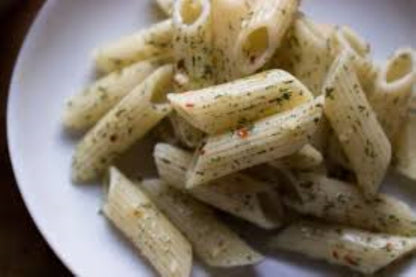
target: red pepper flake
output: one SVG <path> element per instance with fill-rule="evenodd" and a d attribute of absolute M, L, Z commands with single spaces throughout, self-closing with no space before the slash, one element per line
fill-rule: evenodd
<path fill-rule="evenodd" d="M 333 250 L 332 255 L 335 259 L 339 259 L 339 256 L 337 251 L 335 250 Z"/>
<path fill-rule="evenodd" d="M 250 132 L 246 129 L 248 128 L 240 128 L 242 129 L 237 130 L 237 134 L 240 138 L 244 139 L 244 138 L 248 137 L 249 133 Z"/>
<path fill-rule="evenodd" d="M 346 255 L 344 258 L 345 261 L 350 265 L 354 266 L 358 266 L 358 262 L 353 257 L 349 255 Z"/>
<path fill-rule="evenodd" d="M 188 108 L 190 108 L 194 107 L 194 104 L 192 103 L 187 103 L 184 105 Z"/>

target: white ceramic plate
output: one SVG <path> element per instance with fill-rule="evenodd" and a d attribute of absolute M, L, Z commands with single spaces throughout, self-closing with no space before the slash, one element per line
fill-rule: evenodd
<path fill-rule="evenodd" d="M 101 201 L 101 189 L 97 186 L 74 186 L 70 181 L 70 161 L 75 141 L 63 133 L 59 120 L 65 98 L 83 87 L 91 78 L 93 70 L 90 55 L 91 48 L 156 21 L 155 10 L 151 0 L 79 0 L 65 1 L 51 0 L 46 2 L 29 33 L 20 54 L 11 85 L 8 107 L 8 140 L 14 170 L 25 202 L 39 229 L 57 254 L 77 276 L 147 276 L 153 273 L 130 245 L 121 238 L 99 213 Z M 304 10 L 321 22 L 333 22 L 349 24 L 369 39 L 373 46 L 376 59 L 382 59 L 400 45 L 416 45 L 416 1 L 406 0 L 348 0 L 304 0 Z M 351 274 L 341 268 L 307 260 L 296 255 L 280 254 L 270 258 L 259 266 L 228 271 L 209 272 L 197 267 L 194 275 L 241 276 L 313 276 Z M 415 204 L 415 190 L 406 188 L 403 180 L 393 178 L 384 188 Z M 132 156 L 138 156 L 142 160 L 134 165 L 138 170 L 149 172 L 152 168 L 149 157 L 150 149 L 148 145 L 145 151 L 132 152 Z M 416 262 L 409 261 L 393 271 L 408 276 L 416 276 Z"/>

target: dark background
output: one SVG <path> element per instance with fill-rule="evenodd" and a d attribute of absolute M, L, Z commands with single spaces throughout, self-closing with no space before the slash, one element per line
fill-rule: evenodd
<path fill-rule="evenodd" d="M 25 35 L 42 4 L 45 0 L 18 0 L 13 4 L 9 4 L 5 11 L 0 12 L 0 104 L 1 111 L 0 142 L 0 217 L 1 221 L 0 230 L 0 276 L 71 276 L 69 272 L 54 254 L 38 231 L 28 213 L 18 190 L 11 167 L 7 146 L 6 131 L 6 110 L 9 84 L 13 67 Z M 0 0 L 3 6 L 9 0 Z"/>

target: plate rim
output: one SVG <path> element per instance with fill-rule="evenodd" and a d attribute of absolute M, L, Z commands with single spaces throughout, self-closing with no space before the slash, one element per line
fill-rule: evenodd
<path fill-rule="evenodd" d="M 41 19 L 47 17 L 51 8 L 53 5 L 54 0 L 46 0 L 41 6 L 26 33 L 20 48 L 13 68 L 8 91 L 8 96 L 6 104 L 6 117 L 5 121 L 6 125 L 6 134 L 7 148 L 12 170 L 18 191 L 26 209 L 28 212 L 36 228 L 51 250 L 71 274 L 78 275 L 78 274 L 69 259 L 68 260 L 60 249 L 59 251 L 59 244 L 50 237 L 49 232 L 46 227 L 41 224 L 39 219 L 40 215 L 36 214 L 33 202 L 30 200 L 29 193 L 22 184 L 23 182 L 18 164 L 20 163 L 16 154 L 16 147 L 18 147 L 14 140 L 15 134 L 12 125 L 12 118 L 14 117 L 16 104 L 18 91 L 18 74 L 20 71 L 27 54 L 29 47 L 33 40 L 33 35 L 40 27 L 41 23 Z"/>

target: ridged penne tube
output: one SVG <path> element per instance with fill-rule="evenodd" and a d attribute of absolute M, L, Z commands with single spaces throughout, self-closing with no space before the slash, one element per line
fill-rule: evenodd
<path fill-rule="evenodd" d="M 242 21 L 242 27 L 236 42 L 235 43 L 237 67 L 240 76 L 245 76 L 251 74 L 259 69 L 271 59 L 276 50 L 280 45 L 286 33 L 293 21 L 299 5 L 299 0 L 266 0 L 264 1 L 259 1 L 247 18 Z"/>
<path fill-rule="evenodd" d="M 205 138 L 206 134 L 192 125 L 182 117 L 180 116 L 174 111 L 168 117 L 173 127 L 176 138 L 183 146 L 190 149 L 194 149 L 198 147 L 201 143 L 204 138 Z"/>
<path fill-rule="evenodd" d="M 172 12 L 174 0 L 155 0 L 156 3 L 159 7 L 167 16 L 171 16 L 172 14 Z"/>
<path fill-rule="evenodd" d="M 330 40 L 330 44 L 335 55 L 345 51 L 349 52 L 353 61 L 354 68 L 356 72 L 357 76 L 366 95 L 370 95 L 373 89 L 375 80 L 377 75 L 378 69 L 377 65 L 373 62 L 369 56 L 370 50 L 370 45 L 366 41 L 350 28 L 346 26 L 341 26 L 343 27 L 338 27 L 336 31 L 333 35 Z"/>
<path fill-rule="evenodd" d="M 410 108 L 407 119 L 399 132 L 395 145 L 394 161 L 394 165 L 395 169 L 403 175 L 413 180 L 416 180 L 416 115 L 416 99 L 414 96 L 411 101 Z"/>
<path fill-rule="evenodd" d="M 187 174 L 187 187 L 191 188 L 221 177 L 247 168 L 292 154 L 298 150 L 307 143 L 308 139 L 314 132 L 322 116 L 323 98 L 320 98 L 301 105 L 291 110 L 265 118 L 256 122 L 249 127 L 243 127 L 234 131 L 221 134 L 209 137 L 206 142 L 195 154 L 193 162 Z"/>
<path fill-rule="evenodd" d="M 326 221 L 347 225 L 370 231 L 394 234 L 408 236 L 416 236 L 416 217 L 409 206 L 400 200 L 384 194 L 378 194 L 372 199 L 366 199 L 353 184 L 348 183 L 329 178 L 323 175 L 313 174 L 301 174 L 298 178 L 299 182 L 295 184 L 297 190 L 301 196 L 301 199 L 286 197 L 284 203 L 302 214 L 315 216 Z"/>
<path fill-rule="evenodd" d="M 158 69 L 152 74 L 141 84 L 134 89 L 126 96 L 88 132 L 76 148 L 72 165 L 72 176 L 74 181 L 79 182 L 86 182 L 94 180 L 101 175 L 104 171 L 115 159 L 149 131 L 171 111 L 170 106 L 163 101 L 171 84 L 172 72 L 172 65 L 167 65 Z"/>
<path fill-rule="evenodd" d="M 217 179 L 205 186 L 199 186 L 189 190 L 185 188 L 186 178 L 186 171 L 192 161 L 192 154 L 188 152 L 167 144 L 160 143 L 156 145 L 153 154 L 160 178 L 176 188 L 189 194 L 195 198 L 205 203 L 238 217 L 246 220 L 264 229 L 271 229 L 279 227 L 283 215 L 283 211 L 280 198 L 274 188 L 267 183 L 254 179 L 245 174 L 238 173 Z"/>
<path fill-rule="evenodd" d="M 322 154 L 315 148 L 311 144 L 307 144 L 292 155 L 285 157 L 281 159 L 269 162 L 269 165 L 274 166 L 272 165 L 277 165 L 278 169 L 282 165 L 288 168 L 296 170 L 304 170 L 311 169 L 317 167 L 322 164 L 323 160 Z"/>
<path fill-rule="evenodd" d="M 316 26 L 320 31 L 322 35 L 326 38 L 330 38 L 332 35 L 336 30 L 336 25 L 332 24 L 324 23 L 317 23 Z"/>
<path fill-rule="evenodd" d="M 383 179 L 390 162 L 391 156 L 391 146 L 389 141 L 382 128 L 377 120 L 376 116 L 369 103 L 354 72 L 354 66 L 349 52 L 344 52 L 335 61 L 325 82 L 323 90 L 326 96 L 325 107 L 324 111 L 356 175 L 358 180 L 358 184 L 364 193 L 368 195 L 374 195 L 377 191 Z"/>
<path fill-rule="evenodd" d="M 124 37 L 114 42 L 99 48 L 94 51 L 94 57 L 97 70 L 103 73 L 108 73 L 112 71 L 118 70 L 133 63 L 155 57 L 155 56 L 171 54 L 172 50 L 172 36 L 173 38 L 172 20 L 168 19 L 138 32 Z"/>
<path fill-rule="evenodd" d="M 187 277 L 191 275 L 192 261 L 192 251 L 190 243 L 186 239 L 167 218 L 163 215 L 153 203 L 138 187 L 131 182 L 116 169 L 112 167 L 109 172 L 109 186 L 105 202 L 103 208 L 104 215 L 129 239 L 145 258 L 148 260 L 161 276 L 168 277 Z"/>
<path fill-rule="evenodd" d="M 96 81 L 80 93 L 73 96 L 68 100 L 64 112 L 63 119 L 63 123 L 65 127 L 71 130 L 82 131 L 91 127 L 97 122 L 126 95 L 162 64 L 167 62 L 168 58 L 157 58 L 136 63 L 124 68 L 120 71 L 112 73 Z"/>
<path fill-rule="evenodd" d="M 366 274 L 372 274 L 385 267 L 394 261 L 414 251 L 416 247 L 416 239 L 390 235 L 373 233 L 341 226 L 333 225 L 329 225 L 307 221 L 301 221 L 291 225 L 276 236 L 271 242 L 271 247 L 289 251 L 305 255 L 309 257 L 348 267 L 356 271 Z"/>
<path fill-rule="evenodd" d="M 268 116 L 272 114 L 289 110 L 299 105 L 312 99 L 314 97 L 307 88 L 299 81 L 287 72 L 280 70 L 271 70 L 232 82 L 199 90 L 192 91 L 179 94 L 169 94 L 168 98 L 173 108 L 184 118 L 194 126 L 207 133 L 214 134 L 246 124 L 251 121 Z"/>
<path fill-rule="evenodd" d="M 334 57 L 328 43 L 328 37 L 322 32 L 318 26 L 304 15 L 298 15 L 293 25 L 286 36 L 281 48 L 277 49 L 274 59 L 275 66 L 285 69 L 292 73 L 311 90 L 314 95 L 319 95 L 326 75 Z"/>
<path fill-rule="evenodd" d="M 341 166 L 345 169 L 351 169 L 351 165 L 336 135 L 335 134 L 331 134 L 328 139 L 327 148 L 327 160 L 335 165 L 337 165 Z"/>
<path fill-rule="evenodd" d="M 382 68 L 378 75 L 376 80 L 374 92 L 370 95 L 369 100 L 373 108 L 377 115 L 379 121 L 390 140 L 393 144 L 396 135 L 406 118 L 409 104 L 409 100 L 412 92 L 413 87 L 416 81 L 416 53 L 413 49 L 407 48 L 403 48 L 396 51 L 393 55 Z"/>
<path fill-rule="evenodd" d="M 225 225 L 217 219 L 212 209 L 182 192 L 174 188 L 169 186 L 163 181 L 156 179 L 154 180 L 146 180 L 140 185 L 168 218 L 178 227 L 191 243 L 195 252 L 206 264 L 216 267 L 231 267 L 249 265 L 259 263 L 264 257 L 254 250 Z"/>
<path fill-rule="evenodd" d="M 213 49 L 212 6 L 210 0 L 176 0 L 173 9 L 173 43 L 174 55 L 176 63 L 176 72 L 177 78 L 183 77 L 183 83 L 179 80 L 177 84 L 180 89 L 179 91 L 197 89 L 215 84 L 214 78 L 213 63 Z"/>
<path fill-rule="evenodd" d="M 227 82 L 242 77 L 240 72 L 237 67 L 237 60 L 235 56 L 236 42 L 240 33 L 242 32 L 242 20 L 249 17 L 256 4 L 257 0 L 212 0 L 213 12 L 214 43 L 214 54 L 216 79 L 218 83 Z"/>

